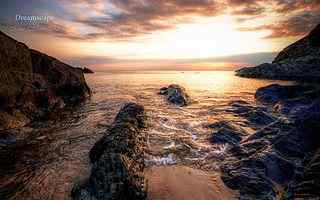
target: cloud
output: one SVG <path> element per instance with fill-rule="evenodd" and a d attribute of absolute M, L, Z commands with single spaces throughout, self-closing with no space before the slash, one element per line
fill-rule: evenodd
<path fill-rule="evenodd" d="M 110 0 L 110 3 L 113 5 L 114 13 L 103 16 L 84 19 L 78 19 L 77 22 L 84 24 L 84 25 L 100 29 L 107 36 L 122 38 L 128 38 L 150 33 L 154 31 L 172 29 L 179 23 L 190 20 L 192 16 L 215 16 L 221 13 L 220 5 L 213 0 L 174 0 L 170 1 L 162 0 L 148 0 L 150 1 L 142 0 Z"/>
<path fill-rule="evenodd" d="M 304 11 L 300 12 L 283 20 L 270 24 L 263 25 L 261 26 L 246 28 L 239 28 L 239 30 L 244 31 L 250 31 L 269 30 L 270 34 L 265 37 L 269 39 L 273 38 L 277 38 L 295 36 L 299 36 L 304 35 L 311 31 L 316 25 L 320 23 L 320 9 L 319 12 L 317 11 L 312 12 L 308 11 Z"/>
<path fill-rule="evenodd" d="M 265 8 L 264 1 L 258 0 L 228 0 L 228 4 L 232 11 L 233 16 L 234 15 L 241 16 L 259 16 L 263 14 L 266 10 Z"/>
<path fill-rule="evenodd" d="M 46 10 L 45 14 L 52 16 L 52 20 L 47 24 L 42 25 L 37 28 L 19 25 L 14 22 L 9 23 L 2 20 L 1 27 L 11 27 L 49 34 L 58 37 L 67 38 L 75 40 L 93 40 L 97 39 L 110 40 L 130 40 L 136 37 L 146 35 L 158 31 L 174 29 L 181 23 L 191 23 L 197 17 L 212 17 L 222 15 L 228 13 L 235 18 L 240 26 L 242 22 L 255 22 L 257 19 L 272 15 L 276 16 L 272 22 L 273 23 L 261 25 L 253 28 L 247 27 L 238 29 L 244 31 L 268 30 L 272 31 L 268 38 L 271 38 L 302 35 L 309 31 L 315 24 L 319 22 L 320 4 L 320 0 L 272 0 L 268 1 L 260 0 L 156 0 L 57 0 L 53 1 L 45 0 L 41 0 L 49 5 L 53 5 L 54 9 Z M 37 10 L 37 5 L 29 6 Z"/>
<path fill-rule="evenodd" d="M 315 10 L 320 8 L 320 0 L 276 0 L 275 3 L 275 10 L 280 13 L 285 13 L 297 11 L 299 10 L 300 11 L 304 10 L 305 11 L 310 11 Z"/>

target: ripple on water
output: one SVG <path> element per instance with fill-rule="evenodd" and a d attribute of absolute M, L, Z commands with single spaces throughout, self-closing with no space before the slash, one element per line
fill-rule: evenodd
<path fill-rule="evenodd" d="M 90 167 L 88 159 L 88 153 L 93 144 L 100 138 L 123 104 L 130 101 L 134 101 L 145 106 L 150 123 L 148 144 L 149 148 L 146 161 L 150 168 L 157 167 L 164 167 L 160 169 L 156 169 L 148 176 L 152 183 L 150 194 L 155 195 L 152 199 L 158 199 L 157 194 L 169 194 L 168 199 L 209 199 L 233 198 L 232 191 L 228 191 L 220 182 L 214 171 L 218 171 L 220 159 L 224 156 L 228 146 L 216 146 L 207 142 L 212 130 L 205 128 L 210 121 L 230 120 L 240 121 L 240 119 L 224 111 L 229 102 L 240 99 L 252 103 L 254 99 L 252 95 L 257 88 L 271 83 L 271 81 L 241 79 L 233 76 L 233 72 L 201 72 L 197 73 L 189 72 L 182 73 L 176 72 L 164 73 L 151 72 L 147 73 L 98 73 L 85 76 L 94 93 L 90 101 L 55 121 L 47 122 L 36 125 L 35 130 L 27 132 L 28 138 L 22 143 L 13 141 L 9 144 L 1 143 L 1 148 L 14 153 L 0 152 L 5 159 L 15 161 L 4 166 L 0 166 L 0 184 L 0 199 L 22 199 L 26 200 L 45 199 L 49 200 L 64 199 L 70 199 L 70 191 L 74 183 L 80 182 L 90 174 Z M 177 107 L 166 102 L 165 98 L 157 95 L 159 89 L 175 82 L 185 87 L 194 101 L 192 105 L 187 107 Z M 204 169 L 212 172 L 211 174 L 198 169 Z"/>

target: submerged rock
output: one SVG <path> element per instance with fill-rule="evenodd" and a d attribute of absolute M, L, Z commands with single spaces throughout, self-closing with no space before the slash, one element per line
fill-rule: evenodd
<path fill-rule="evenodd" d="M 190 104 L 191 103 L 191 99 L 187 93 L 186 92 L 185 88 L 176 84 L 172 84 L 167 87 L 165 87 L 161 88 L 159 93 L 160 95 L 164 95 L 166 96 L 168 101 L 179 106 L 186 106 Z"/>
<path fill-rule="evenodd" d="M 56 112 L 67 105 L 73 104 L 83 100 L 90 95 L 90 90 L 86 83 L 82 71 L 72 67 L 56 59 L 35 50 L 30 49 L 24 44 L 17 41 L 0 31 L 0 65 L 1 69 L 0 74 L 0 129 L 8 129 L 23 126 L 34 120 L 48 116 L 48 114 Z"/>
<path fill-rule="evenodd" d="M 294 43 L 287 47 L 279 53 L 272 63 L 266 63 L 259 65 L 255 67 L 248 67 L 237 70 L 236 75 L 238 76 L 256 78 L 281 79 L 286 80 L 297 80 L 305 82 L 313 81 L 318 82 L 320 81 L 320 47 L 319 49 L 320 44 L 319 40 L 320 36 L 320 23 L 306 36 L 300 40 Z"/>
<path fill-rule="evenodd" d="M 90 151 L 90 159 L 93 164 L 89 180 L 83 185 L 74 187 L 72 193 L 73 199 L 78 200 L 105 200 L 146 199 L 145 183 L 144 178 L 144 170 L 145 166 L 144 159 L 144 154 L 146 143 L 145 136 L 142 131 L 143 127 L 145 127 L 145 115 L 143 106 L 133 103 L 128 103 L 120 110 L 110 129 L 108 129 L 102 139 L 99 140 Z"/>

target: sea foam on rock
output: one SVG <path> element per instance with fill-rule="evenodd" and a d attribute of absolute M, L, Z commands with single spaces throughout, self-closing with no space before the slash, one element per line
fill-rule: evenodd
<path fill-rule="evenodd" d="M 89 180 L 84 184 L 75 186 L 72 191 L 72 197 L 76 200 L 90 200 L 94 199 L 99 200 L 116 200 L 120 199 L 125 200 L 137 200 L 146 199 L 146 192 L 144 176 L 144 171 L 145 165 L 144 158 L 145 158 L 144 154 L 146 146 L 146 138 L 142 130 L 145 126 L 145 122 L 146 118 L 143 106 L 133 103 L 128 103 L 120 110 L 110 128 L 106 131 L 104 136 L 94 145 L 90 152 L 90 159 L 92 164 L 93 164 Z"/>

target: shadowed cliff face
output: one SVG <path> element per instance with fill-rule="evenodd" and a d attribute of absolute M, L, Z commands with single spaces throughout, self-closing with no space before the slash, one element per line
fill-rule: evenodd
<path fill-rule="evenodd" d="M 241 77 L 262 78 L 273 79 L 290 80 L 309 81 L 319 82 L 320 80 L 320 23 L 306 36 L 298 41 L 290 45 L 281 51 L 276 57 L 272 63 L 264 63 L 255 67 L 247 67 L 240 69 L 236 71 L 236 75 Z"/>
<path fill-rule="evenodd" d="M 11 38 L 2 32 L 0 32 L 0 100 L 0 129 L 14 128 L 25 125 L 33 120 L 45 117 L 48 113 L 55 112 L 68 105 L 81 101 L 90 95 L 90 90 L 85 81 L 82 71 L 72 67 L 40 52 L 30 49 L 24 44 L 17 41 Z"/>

